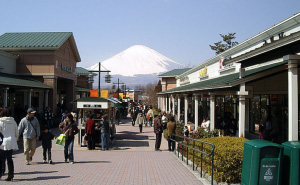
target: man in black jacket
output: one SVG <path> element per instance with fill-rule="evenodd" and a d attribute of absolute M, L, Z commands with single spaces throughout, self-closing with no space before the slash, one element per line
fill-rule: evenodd
<path fill-rule="evenodd" d="M 155 150 L 156 151 L 161 151 L 160 149 L 162 134 L 163 130 L 161 120 L 161 113 L 159 113 L 159 114 L 154 120 L 154 132 L 156 135 Z"/>

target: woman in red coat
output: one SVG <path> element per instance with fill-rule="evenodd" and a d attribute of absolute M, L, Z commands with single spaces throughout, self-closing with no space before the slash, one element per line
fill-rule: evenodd
<path fill-rule="evenodd" d="M 90 114 L 89 117 L 90 118 L 86 121 L 85 130 L 85 135 L 87 136 L 88 142 L 88 150 L 94 150 L 95 148 L 95 121 L 93 120 L 94 116 L 94 114 Z"/>

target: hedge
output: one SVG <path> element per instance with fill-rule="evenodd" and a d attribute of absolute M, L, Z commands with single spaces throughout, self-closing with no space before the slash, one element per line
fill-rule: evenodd
<path fill-rule="evenodd" d="M 201 139 L 199 140 L 214 144 L 215 145 L 214 156 L 214 178 L 217 182 L 236 183 L 240 183 L 241 181 L 243 154 L 244 142 L 248 140 L 244 138 L 225 136 L 227 137 L 217 137 Z M 211 175 L 211 157 L 206 157 L 208 156 L 203 155 L 203 171 Z M 200 167 L 200 153 L 195 152 L 195 163 Z M 205 144 L 203 150 L 208 154 L 211 150 L 211 146 Z M 192 150 L 189 150 L 189 160 L 192 160 Z M 201 149 L 201 143 L 197 143 L 195 148 Z"/>

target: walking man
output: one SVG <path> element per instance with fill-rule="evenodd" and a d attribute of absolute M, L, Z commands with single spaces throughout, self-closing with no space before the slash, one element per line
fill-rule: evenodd
<path fill-rule="evenodd" d="M 156 135 L 155 150 L 156 151 L 161 151 L 160 149 L 162 134 L 163 130 L 162 129 L 161 117 L 161 113 L 159 113 L 159 114 L 154 120 L 154 132 Z"/>
<path fill-rule="evenodd" d="M 31 108 L 30 107 L 27 111 L 27 115 L 21 120 L 19 125 L 18 128 L 19 135 L 23 135 L 24 148 L 24 152 L 26 165 L 30 165 L 30 163 L 35 152 L 36 148 L 36 141 L 40 140 L 39 139 L 40 133 L 40 125 L 38 120 L 35 116 L 35 110 Z"/>

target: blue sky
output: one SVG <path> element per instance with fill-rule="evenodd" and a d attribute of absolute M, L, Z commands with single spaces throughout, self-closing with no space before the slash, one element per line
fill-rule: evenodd
<path fill-rule="evenodd" d="M 251 37 L 300 11 L 300 0 L 205 0 L 91 0 L 0 0 L 0 14 L 1 18 L 0 29 L 0 35 L 9 32 L 73 32 L 82 61 L 77 66 L 88 67 L 111 57 L 128 48 L 133 45 L 145 45 L 178 62 L 189 66 L 189 67 L 198 65 L 215 55 L 214 51 L 210 49 L 209 45 L 222 39 L 218 34 L 226 34 L 232 32 L 236 32 L 237 37 L 236 41 L 241 42 Z"/>

